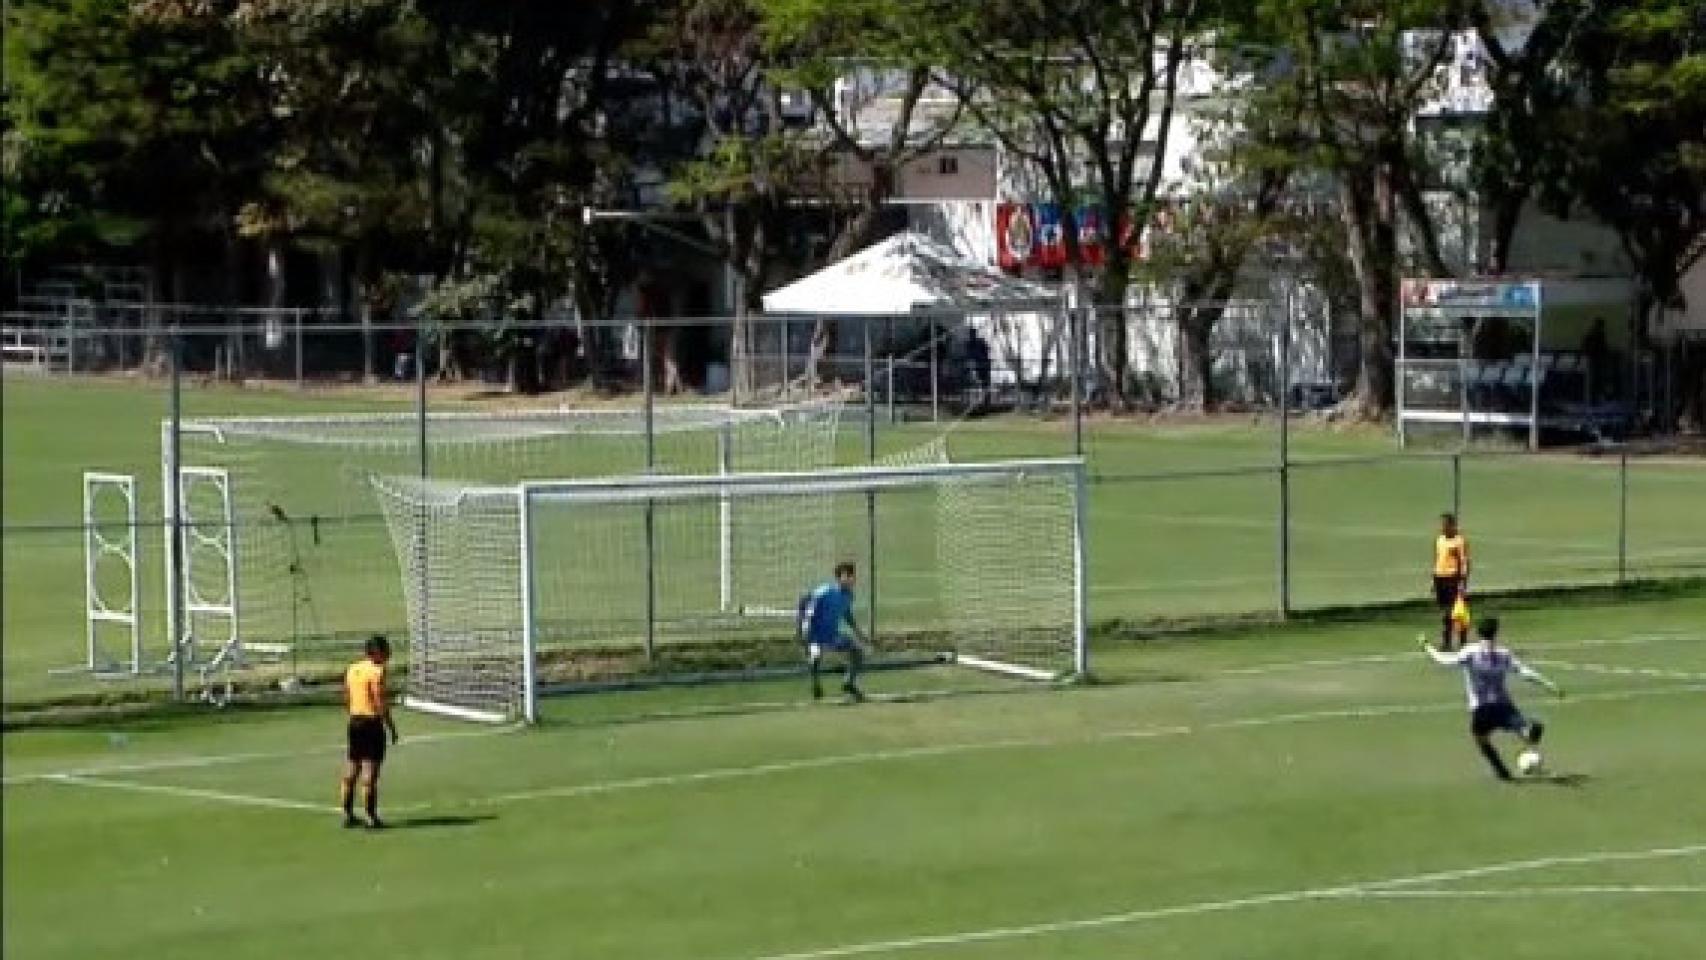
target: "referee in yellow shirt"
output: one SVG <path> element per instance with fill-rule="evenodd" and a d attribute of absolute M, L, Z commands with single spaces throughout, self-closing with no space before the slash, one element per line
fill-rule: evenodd
<path fill-rule="evenodd" d="M 1460 601 L 1466 599 L 1470 566 L 1469 548 L 1453 513 L 1444 513 L 1440 519 L 1440 533 L 1436 536 L 1432 571 L 1434 594 L 1441 618 L 1441 649 L 1450 651 L 1459 644 L 1453 640 L 1467 641 L 1468 626 L 1465 621 L 1460 630 L 1454 630 L 1455 625 L 1454 609 Z"/>
<path fill-rule="evenodd" d="M 390 656 L 389 643 L 383 635 L 375 635 L 366 640 L 364 657 L 349 666 L 345 675 L 345 696 L 349 716 L 347 729 L 348 753 L 340 784 L 340 798 L 346 828 L 360 826 L 353 810 L 355 787 L 359 777 L 363 789 L 367 826 L 378 830 L 385 826 L 378 813 L 378 790 L 381 767 L 385 757 L 388 734 L 390 743 L 397 743 L 398 735 L 390 711 L 385 689 L 385 666 Z"/>

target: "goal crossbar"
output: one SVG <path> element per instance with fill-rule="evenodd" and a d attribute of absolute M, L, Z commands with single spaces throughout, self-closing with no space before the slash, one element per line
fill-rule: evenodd
<path fill-rule="evenodd" d="M 1028 474 L 1079 475 L 1085 467 L 1082 458 L 996 461 L 945 465 L 842 467 L 808 472 L 764 472 L 718 475 L 638 475 L 618 477 L 524 482 L 516 484 L 472 484 L 401 477 L 374 478 L 382 483 L 406 486 L 429 495 L 436 493 L 450 503 L 464 497 L 519 496 L 531 499 L 560 499 L 593 502 L 648 502 L 701 499 L 753 490 L 769 495 L 809 495 L 872 492 L 946 480 L 994 482 Z"/>

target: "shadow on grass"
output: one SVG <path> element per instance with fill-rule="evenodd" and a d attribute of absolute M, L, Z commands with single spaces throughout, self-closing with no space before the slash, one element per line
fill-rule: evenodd
<path fill-rule="evenodd" d="M 386 821 L 386 831 L 441 828 L 454 828 L 475 826 L 497 819 L 495 814 L 480 814 L 478 815 L 433 815 L 401 818 Z"/>
<path fill-rule="evenodd" d="M 1583 773 L 1555 773 L 1528 777 L 1517 782 L 1525 785 L 1563 787 L 1570 788 L 1582 788 L 1593 781 L 1591 775 Z"/>

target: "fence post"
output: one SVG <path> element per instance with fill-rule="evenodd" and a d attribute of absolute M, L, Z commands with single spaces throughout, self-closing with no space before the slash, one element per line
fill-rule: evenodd
<path fill-rule="evenodd" d="M 1618 541 L 1618 582 L 1621 586 L 1627 578 L 1627 550 L 1628 528 L 1627 520 L 1628 496 L 1628 450 L 1624 448 L 1619 450 L 1619 512 Z"/>
<path fill-rule="evenodd" d="M 936 315 L 931 313 L 928 320 L 929 330 L 929 362 L 931 413 L 932 423 L 940 422 L 939 375 L 938 342 L 938 335 Z"/>
<path fill-rule="evenodd" d="M 1461 498 L 1462 489 L 1461 462 L 1462 454 L 1458 452 L 1451 455 L 1452 480 L 1452 491 L 1451 498 L 1453 515 L 1461 518 L 1462 513 Z"/>
<path fill-rule="evenodd" d="M 641 344 L 645 472 L 650 475 L 655 467 L 654 352 L 652 316 L 639 317 Z M 655 501 L 648 499 L 645 506 L 644 527 L 646 566 L 646 625 L 644 639 L 644 651 L 648 665 L 655 662 L 657 596 L 656 591 L 656 532 Z"/>
<path fill-rule="evenodd" d="M 1280 514 L 1279 531 L 1279 607 L 1282 617 L 1289 616 L 1291 610 L 1289 440 L 1289 403 L 1291 339 L 1290 296 L 1288 287 L 1281 321 L 1280 354 L 1281 377 L 1280 382 L 1279 454 Z"/>
<path fill-rule="evenodd" d="M 1084 456 L 1083 423 L 1083 406 L 1084 400 L 1083 377 L 1084 373 L 1082 329 L 1083 325 L 1079 309 L 1067 305 L 1066 310 L 1068 324 L 1071 402 L 1073 426 L 1074 456 Z M 1087 308 L 1093 317 L 1094 306 Z"/>
<path fill-rule="evenodd" d="M 182 407 L 181 392 L 182 336 L 175 329 L 169 336 L 170 383 L 167 487 L 165 491 L 170 555 L 168 610 L 170 660 L 172 667 L 172 694 L 175 701 L 185 700 L 185 663 L 183 638 L 185 631 L 184 591 L 183 574 L 185 567 L 183 555 L 184 546 L 181 511 L 181 441 Z"/>
<path fill-rule="evenodd" d="M 866 590 L 867 598 L 867 635 L 874 641 L 877 635 L 877 573 L 876 566 L 877 546 L 876 507 L 874 491 L 866 491 L 867 528 L 866 561 L 868 582 Z M 871 317 L 865 317 L 861 319 L 863 330 L 863 362 L 865 383 L 866 441 L 867 462 L 874 464 L 876 460 L 876 433 L 875 398 L 873 390 L 874 361 Z"/>

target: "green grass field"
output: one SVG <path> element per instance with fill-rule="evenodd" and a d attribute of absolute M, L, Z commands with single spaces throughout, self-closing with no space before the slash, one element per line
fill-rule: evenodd
<path fill-rule="evenodd" d="M 682 703 L 672 691 L 554 698 L 540 727 L 519 732 L 459 727 L 408 714 L 386 775 L 386 805 L 397 828 L 385 834 L 340 831 L 332 801 L 341 719 L 328 709 L 238 711 L 7 733 L 4 739 L 5 955 L 16 958 L 370 956 L 497 958 L 551 956 L 741 960 L 788 957 L 1379 958 L 1498 955 L 1515 958 L 1695 957 L 1706 934 L 1706 709 L 1706 593 L 1671 590 L 1632 597 L 1496 603 L 1515 647 L 1570 689 L 1561 703 L 1525 688 L 1525 707 L 1548 721 L 1549 778 L 1506 787 L 1491 780 L 1467 741 L 1459 678 L 1413 651 L 1425 613 L 1387 614 L 1359 624 L 1306 624 L 1104 646 L 1098 653 L 1099 685 L 979 696 L 905 697 L 908 691 L 954 685 L 953 675 L 898 670 L 869 678 L 879 701 L 860 707 L 810 706 L 797 683 L 726 686 L 723 712 L 665 717 Z"/>
<path fill-rule="evenodd" d="M 1097 480 L 1091 492 L 1090 589 L 1094 621 L 1156 621 L 1273 611 L 1278 606 L 1279 490 L 1273 424 L 1246 421 L 1172 425 L 1092 420 L 1085 445 Z M 84 468 L 136 473 L 145 520 L 159 516 L 159 421 L 168 407 L 163 384 L 108 380 L 75 382 L 12 377 L 4 382 L 4 697 L 9 706 L 108 691 L 82 675 L 49 675 L 80 660 L 83 646 L 79 477 Z M 1699 575 L 1706 565 L 1706 465 L 1698 460 L 1633 459 L 1626 508 L 1620 502 L 1616 459 L 1486 454 L 1463 458 L 1458 486 L 1477 561 L 1477 589 L 1614 582 L 1618 575 L 1620 509 L 1627 509 L 1626 573 L 1633 577 Z M 1290 600 L 1297 609 L 1413 598 L 1423 591 L 1433 517 L 1453 501 L 1450 457 L 1393 458 L 1393 441 L 1384 433 L 1299 427 L 1293 440 Z M 373 629 L 403 630 L 396 564 L 381 522 L 336 479 L 337 466 L 305 456 L 291 463 L 277 482 L 278 491 L 323 491 L 304 506 L 286 499 L 293 512 L 360 513 L 325 525 L 321 544 L 304 548 L 313 601 L 303 632 L 351 637 Z M 191 384 L 184 393 L 186 416 L 406 410 L 407 392 L 246 390 Z M 1059 421 L 1000 418 L 954 425 L 949 442 L 956 460 L 1062 455 L 1071 451 L 1071 427 Z M 876 595 L 902 613 L 916 588 L 920 533 L 903 519 L 880 527 Z M 142 536 L 144 636 L 152 658 L 163 655 L 160 531 L 151 527 Z M 287 585 L 249 580 L 247 590 L 267 590 L 267 603 L 252 603 L 246 620 L 283 631 L 290 622 Z M 884 423 L 878 431 L 878 454 L 900 451 L 938 434 L 936 425 Z M 853 464 L 865 456 L 860 423 L 842 428 L 840 460 Z M 446 393 L 434 396 L 435 409 L 467 409 L 485 403 Z M 280 536 L 265 520 L 244 536 Z M 848 552 L 858 555 L 864 537 L 847 535 Z"/>

